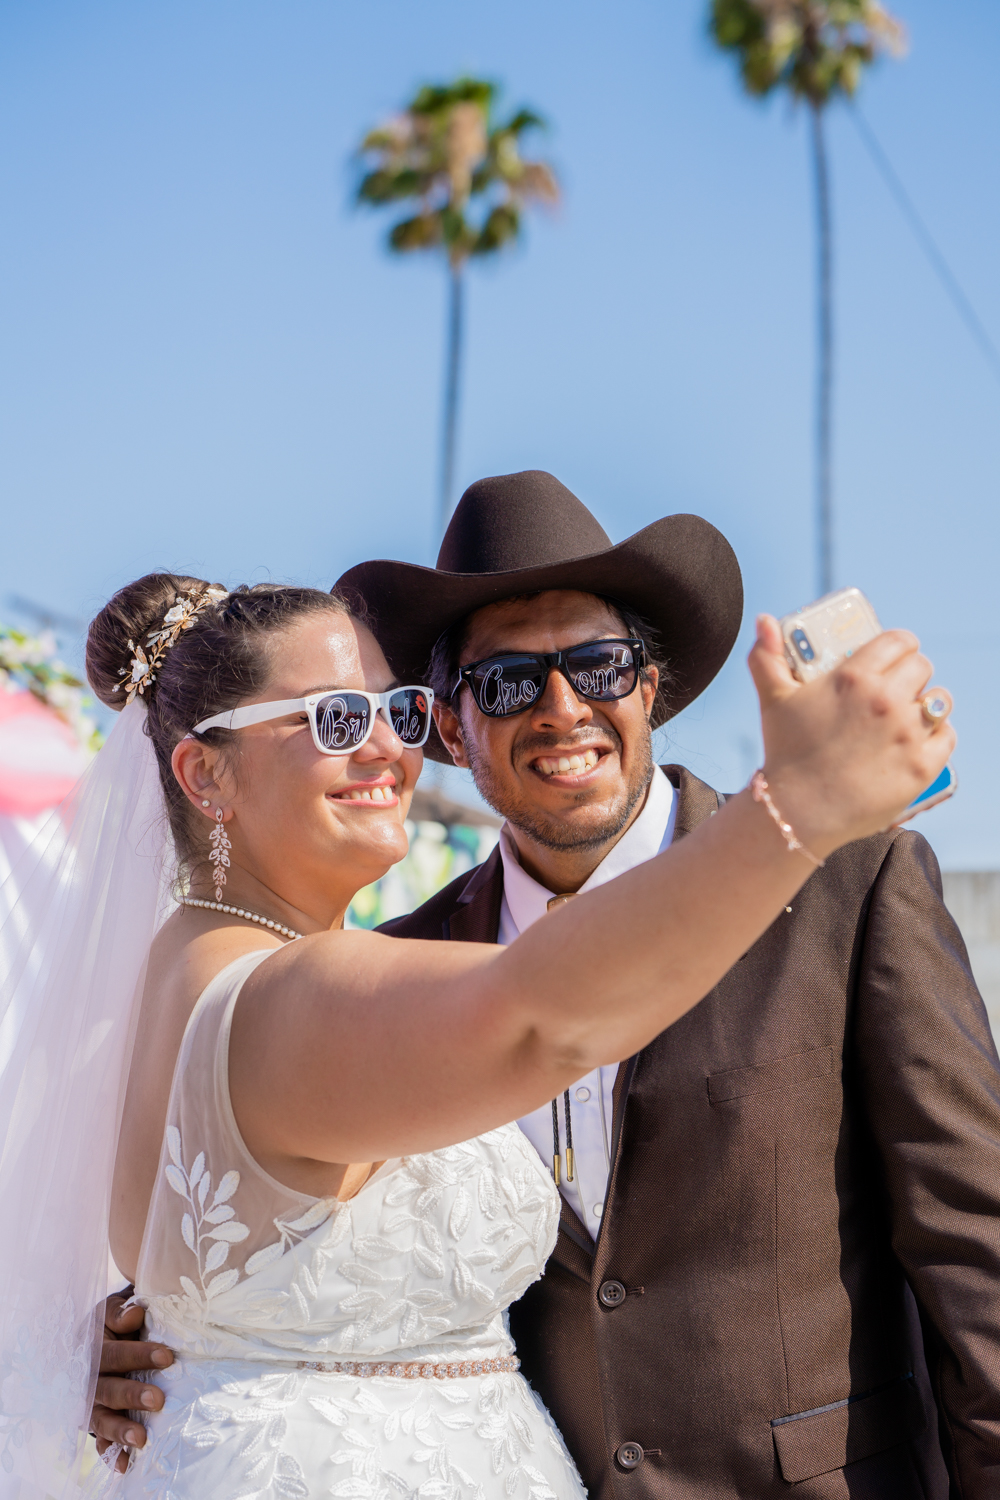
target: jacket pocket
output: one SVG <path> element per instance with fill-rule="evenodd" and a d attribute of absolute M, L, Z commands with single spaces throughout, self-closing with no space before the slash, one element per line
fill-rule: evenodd
<path fill-rule="evenodd" d="M 828 1473 L 912 1439 L 922 1430 L 925 1415 L 911 1374 L 880 1390 L 852 1397 L 828 1406 L 772 1420 L 771 1427 L 782 1476 L 787 1483 L 794 1483 Z"/>
<path fill-rule="evenodd" d="M 833 1070 L 833 1049 L 828 1047 L 789 1055 L 755 1067 L 740 1068 L 708 1076 L 707 1085 L 710 1103 L 715 1104 L 754 1094 L 774 1092 L 820 1077 L 828 1076 Z"/>

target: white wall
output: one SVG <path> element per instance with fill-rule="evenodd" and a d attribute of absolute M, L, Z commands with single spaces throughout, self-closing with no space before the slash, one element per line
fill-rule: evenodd
<path fill-rule="evenodd" d="M 986 1004 L 995 1036 L 1000 1046 L 1000 871 L 944 872 L 943 877 L 945 902 L 960 928 L 968 948 L 974 974 Z"/>

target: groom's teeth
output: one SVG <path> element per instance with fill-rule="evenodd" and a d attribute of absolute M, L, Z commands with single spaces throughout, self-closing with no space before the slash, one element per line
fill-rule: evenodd
<path fill-rule="evenodd" d="M 596 751 L 589 749 L 581 755 L 577 754 L 568 757 L 564 756 L 557 758 L 540 758 L 536 763 L 537 769 L 543 774 L 550 776 L 558 774 L 580 774 L 598 765 L 599 756 Z"/>

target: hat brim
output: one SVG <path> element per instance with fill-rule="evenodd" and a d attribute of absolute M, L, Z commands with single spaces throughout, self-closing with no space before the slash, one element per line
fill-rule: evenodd
<path fill-rule="evenodd" d="M 338 579 L 337 590 L 363 600 L 388 663 L 401 683 L 424 681 L 431 650 L 442 633 L 477 609 L 515 595 L 554 589 L 577 590 L 618 599 L 642 616 L 655 631 L 657 651 L 666 662 L 671 683 L 654 707 L 652 726 L 656 728 L 694 701 L 718 673 L 732 650 L 742 622 L 743 591 L 738 559 L 723 535 L 702 517 L 682 513 L 658 520 L 619 544 L 585 557 L 498 573 L 451 573 L 414 564 L 386 560 L 364 561 Z M 424 751 L 433 760 L 453 763 L 434 729 Z"/>

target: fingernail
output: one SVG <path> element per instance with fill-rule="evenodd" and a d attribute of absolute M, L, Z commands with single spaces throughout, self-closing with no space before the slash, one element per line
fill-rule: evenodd
<path fill-rule="evenodd" d="M 141 1406 L 147 1409 L 153 1409 L 156 1403 L 156 1398 L 155 1393 L 151 1390 L 144 1390 L 140 1399 Z"/>
<path fill-rule="evenodd" d="M 170 1365 L 173 1360 L 173 1355 L 170 1350 L 163 1348 L 157 1348 L 152 1354 L 151 1361 L 154 1366 L 160 1368 L 164 1368 Z"/>
<path fill-rule="evenodd" d="M 141 1440 L 140 1430 L 134 1427 L 129 1427 L 124 1433 L 125 1442 L 131 1446 L 138 1446 Z"/>

